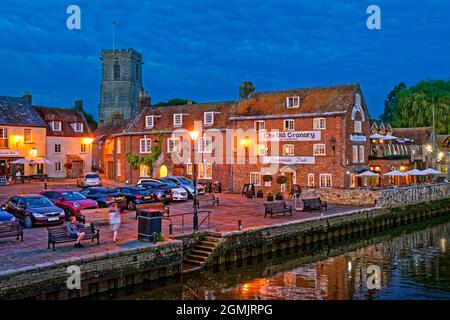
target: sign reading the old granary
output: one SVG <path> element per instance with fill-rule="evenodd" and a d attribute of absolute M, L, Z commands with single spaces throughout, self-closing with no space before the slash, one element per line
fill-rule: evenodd
<path fill-rule="evenodd" d="M 276 141 L 321 141 L 321 131 L 284 131 L 282 132 L 268 132 L 260 133 L 260 141 L 269 141 L 267 142 Z"/>

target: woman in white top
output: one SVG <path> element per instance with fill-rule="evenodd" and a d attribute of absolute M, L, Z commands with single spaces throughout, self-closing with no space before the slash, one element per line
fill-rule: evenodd
<path fill-rule="evenodd" d="M 116 243 L 117 239 L 118 231 L 120 227 L 121 221 L 120 210 L 117 203 L 113 203 L 111 206 L 109 214 L 110 224 L 110 228 L 113 233 L 113 243 Z"/>

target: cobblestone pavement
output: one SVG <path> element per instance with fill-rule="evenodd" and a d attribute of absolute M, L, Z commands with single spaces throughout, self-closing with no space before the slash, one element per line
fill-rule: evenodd
<path fill-rule="evenodd" d="M 84 241 L 85 247 L 81 249 L 75 249 L 71 243 L 56 245 L 56 251 L 47 250 L 47 231 L 45 227 L 37 227 L 24 230 L 24 242 L 17 241 L 13 238 L 0 239 L 0 270 L 15 269 L 21 267 L 34 265 L 66 258 L 98 253 L 104 253 L 119 248 L 132 248 L 140 243 L 137 240 L 137 224 L 134 211 L 124 211 L 122 215 L 122 223 L 117 244 L 112 244 L 112 236 L 106 221 L 95 221 L 97 218 L 87 216 L 87 222 L 96 222 L 100 224 L 100 245 L 93 244 L 89 241 Z M 361 207 L 330 205 L 328 211 L 317 211 L 309 213 L 294 210 L 293 216 L 275 215 L 272 220 L 270 217 L 264 218 L 264 205 L 265 199 L 248 199 L 235 194 L 218 194 L 221 206 L 212 208 L 208 205 L 200 208 L 199 223 L 207 216 L 205 210 L 211 210 L 210 223 L 210 230 L 220 232 L 236 231 L 238 227 L 238 220 L 241 220 L 244 229 L 271 225 L 320 217 L 321 215 L 330 216 L 363 208 Z M 185 215 L 183 224 L 183 217 L 179 214 L 192 212 L 192 200 L 178 203 L 170 203 L 170 209 L 174 234 L 188 233 L 192 232 L 192 214 Z M 22 192 L 35 192 L 41 190 L 39 185 L 28 185 L 23 187 Z M 163 220 L 163 234 L 169 238 L 169 220 Z M 9 186 L 0 188 L 0 193 L 9 188 L 8 193 L 13 192 L 19 186 Z M 208 230 L 208 220 L 201 225 L 200 230 Z M 52 186 L 57 188 L 61 185 Z"/>

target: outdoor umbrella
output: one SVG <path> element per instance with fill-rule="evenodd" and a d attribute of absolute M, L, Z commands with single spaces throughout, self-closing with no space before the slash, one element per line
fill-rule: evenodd
<path fill-rule="evenodd" d="M 388 135 L 390 134 L 387 135 L 382 139 L 387 140 L 395 140 L 399 139 L 399 138 L 392 135 Z"/>
<path fill-rule="evenodd" d="M 33 161 L 31 161 L 27 159 L 24 158 L 10 162 L 13 164 L 29 164 Z"/>
<path fill-rule="evenodd" d="M 373 134 L 369 137 L 372 139 L 384 139 L 385 136 L 378 133 L 374 133 L 376 134 Z"/>
<path fill-rule="evenodd" d="M 370 171 L 365 171 L 365 172 L 358 174 L 357 177 L 378 177 L 380 176 L 376 173 L 374 173 Z"/>
<path fill-rule="evenodd" d="M 383 175 L 385 176 L 406 176 L 406 173 L 396 170 L 393 171 L 389 172 L 388 172 Z"/>
<path fill-rule="evenodd" d="M 53 162 L 53 161 L 46 159 L 40 159 L 33 162 L 35 164 L 52 164 Z"/>
<path fill-rule="evenodd" d="M 427 169 L 422 171 L 422 174 L 427 175 L 437 175 L 441 174 L 441 172 L 437 170 L 430 168 Z"/>
<path fill-rule="evenodd" d="M 417 169 L 412 169 L 414 170 L 410 170 L 405 173 L 408 175 L 417 176 L 426 175 L 423 173 L 424 172 Z"/>

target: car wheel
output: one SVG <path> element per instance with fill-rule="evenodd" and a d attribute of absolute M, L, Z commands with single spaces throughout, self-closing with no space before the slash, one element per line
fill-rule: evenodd
<path fill-rule="evenodd" d="M 136 208 L 136 203 L 133 201 L 128 201 L 127 204 L 128 209 L 131 210 L 135 210 Z"/>
<path fill-rule="evenodd" d="M 64 209 L 65 215 L 65 220 L 68 221 L 72 215 L 71 211 L 67 208 Z"/>
<path fill-rule="evenodd" d="M 29 215 L 25 217 L 24 220 L 24 224 L 25 228 L 32 228 L 33 224 L 32 222 L 31 215 L 30 217 Z"/>

